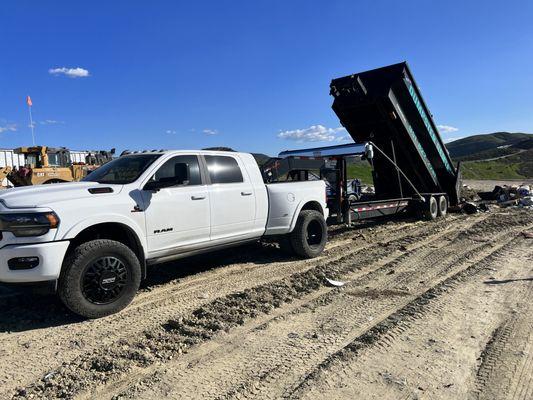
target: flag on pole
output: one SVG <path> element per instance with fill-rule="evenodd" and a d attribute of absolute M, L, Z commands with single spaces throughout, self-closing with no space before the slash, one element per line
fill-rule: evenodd
<path fill-rule="evenodd" d="M 32 141 L 34 147 L 35 145 L 34 124 L 33 122 L 31 109 L 32 105 L 32 101 L 30 96 L 28 95 L 26 100 L 28 107 L 30 123 L 31 130 L 32 136 Z"/>

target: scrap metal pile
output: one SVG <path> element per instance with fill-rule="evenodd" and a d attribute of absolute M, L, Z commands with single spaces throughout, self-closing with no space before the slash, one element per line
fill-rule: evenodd
<path fill-rule="evenodd" d="M 488 211 L 491 206 L 495 205 L 499 207 L 512 207 L 533 210 L 533 187 L 526 184 L 519 185 L 504 185 L 502 186 L 496 185 L 492 191 L 484 192 L 476 192 L 465 184 L 461 192 L 463 202 L 460 206 L 461 210 L 467 213 L 474 213 L 480 211 Z"/>

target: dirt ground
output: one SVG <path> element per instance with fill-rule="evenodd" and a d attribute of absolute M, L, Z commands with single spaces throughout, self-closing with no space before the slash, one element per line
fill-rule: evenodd
<path fill-rule="evenodd" d="M 28 291 L 0 291 L 0 398 L 155 399 L 165 398 L 184 399 L 527 399 L 533 398 L 533 241 L 520 233 L 533 230 L 532 211 L 499 210 L 472 215 L 451 214 L 444 220 L 424 222 L 404 218 L 361 225 L 354 229 L 332 228 L 326 253 L 318 259 L 303 261 L 288 257 L 273 245 L 255 245 L 154 267 L 133 304 L 121 313 L 99 320 L 83 321 L 71 315 L 53 296 L 36 295 Z M 346 282 L 342 287 L 329 286 L 325 278 Z"/>

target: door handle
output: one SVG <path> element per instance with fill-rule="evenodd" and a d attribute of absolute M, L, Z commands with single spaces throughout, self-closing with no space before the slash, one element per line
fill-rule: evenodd
<path fill-rule="evenodd" d="M 191 199 L 194 200 L 202 200 L 206 198 L 206 196 L 193 196 L 195 195 L 191 196 Z"/>
<path fill-rule="evenodd" d="M 252 195 L 252 192 L 243 192 L 245 191 L 241 192 L 241 195 L 244 196 L 248 196 Z"/>

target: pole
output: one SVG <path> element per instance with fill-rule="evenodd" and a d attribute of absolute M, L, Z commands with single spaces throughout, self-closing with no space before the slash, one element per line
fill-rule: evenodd
<path fill-rule="evenodd" d="M 28 104 L 29 113 L 30 123 L 31 130 L 32 134 L 32 141 L 34 147 L 35 145 L 35 141 L 34 128 L 33 119 L 32 121 L 31 105 Z"/>

